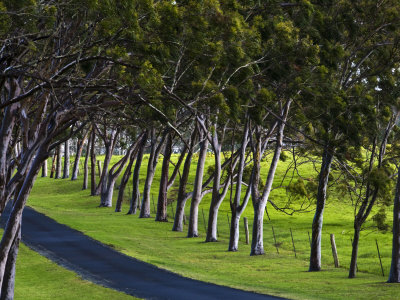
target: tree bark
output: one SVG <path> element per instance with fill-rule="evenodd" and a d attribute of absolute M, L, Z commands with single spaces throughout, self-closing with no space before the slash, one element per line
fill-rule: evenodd
<path fill-rule="evenodd" d="M 328 183 L 329 173 L 330 175 L 330 169 L 333 157 L 333 150 L 328 148 L 328 146 L 325 146 L 323 154 L 323 158 L 319 175 L 319 182 L 317 196 L 317 205 L 315 214 L 312 225 L 312 232 L 311 247 L 310 260 L 309 271 L 321 271 L 321 238 L 323 222 L 323 215 L 326 199 Z"/>
<path fill-rule="evenodd" d="M 125 189 L 130 177 L 133 164 L 136 155 L 131 154 L 130 159 L 126 169 L 120 183 L 118 195 L 115 212 L 121 212 L 121 209 L 124 198 Z"/>
<path fill-rule="evenodd" d="M 96 133 L 95 135 L 95 130 L 94 128 L 92 129 L 91 138 L 90 156 L 91 160 L 91 196 L 95 196 L 96 194 L 96 160 L 95 143 Z"/>
<path fill-rule="evenodd" d="M 362 226 L 367 219 L 377 199 L 379 190 L 379 186 L 372 186 L 367 179 L 367 183 L 364 198 L 355 217 L 354 222 L 354 230 L 355 228 L 354 236 L 352 254 L 349 272 L 349 278 L 354 278 L 356 275 L 357 267 L 356 269 L 357 263 L 358 247 L 360 231 Z M 398 118 L 398 113 L 394 113 L 389 121 L 383 134 L 383 138 L 379 147 L 378 162 L 377 168 L 379 169 L 382 167 L 383 159 L 385 155 L 388 138 L 392 130 L 395 125 Z M 376 152 L 378 136 L 374 138 L 372 149 L 370 156 L 369 169 L 370 173 L 376 165 Z"/>
<path fill-rule="evenodd" d="M 354 234 L 353 238 L 352 251 L 350 267 L 349 272 L 349 278 L 355 278 L 356 274 L 357 265 L 358 249 L 360 233 L 361 229 L 360 227 L 355 225 L 354 228 Z"/>
<path fill-rule="evenodd" d="M 103 139 L 106 151 L 100 178 L 98 186 L 97 186 L 95 191 L 95 195 L 99 195 L 101 194 L 103 190 L 103 185 L 106 189 L 107 187 L 107 176 L 109 167 L 113 153 L 119 133 L 119 130 L 115 129 L 112 129 L 111 132 L 110 136 L 108 137 L 106 132 L 101 135 Z M 100 203 L 100 206 L 102 206 L 102 203 Z"/>
<path fill-rule="evenodd" d="M 400 283 L 400 169 L 399 167 L 396 187 L 396 191 L 394 199 L 393 214 L 393 224 L 392 233 L 393 237 L 392 240 L 392 251 L 391 266 L 388 281 L 390 283 Z"/>
<path fill-rule="evenodd" d="M 46 159 L 43 163 L 42 168 L 42 173 L 41 177 L 47 177 L 48 170 L 46 169 L 48 168 L 47 165 L 47 161 Z"/>
<path fill-rule="evenodd" d="M 61 156 L 61 144 L 57 146 L 57 155 L 56 166 L 56 170 L 55 179 L 57 179 L 61 178 L 62 161 Z"/>
<path fill-rule="evenodd" d="M 80 160 L 84 146 L 85 142 L 87 138 L 88 131 L 84 134 L 83 138 L 78 140 L 77 146 L 77 150 L 74 162 L 71 180 L 77 180 L 79 172 L 79 166 Z"/>
<path fill-rule="evenodd" d="M 90 137 L 87 144 L 85 156 L 84 165 L 84 173 L 83 184 L 82 189 L 85 190 L 88 188 L 88 173 L 89 173 L 88 169 L 88 165 L 90 150 L 91 141 L 91 137 Z"/>
<path fill-rule="evenodd" d="M 50 175 L 50 178 L 53 178 L 55 174 L 55 168 L 56 162 L 57 150 L 54 150 L 54 153 L 52 159 L 52 163 Z"/>
<path fill-rule="evenodd" d="M 248 138 L 249 128 L 247 121 L 244 130 L 242 143 L 240 151 L 240 157 L 237 176 L 236 181 L 236 186 L 234 200 L 230 203 L 231 213 L 232 213 L 230 229 L 230 237 L 229 242 L 228 251 L 238 251 L 239 231 L 240 217 L 248 203 L 250 197 L 250 193 L 251 179 L 247 191 L 242 204 L 240 202 L 241 198 L 242 186 L 243 174 L 245 166 L 246 160 L 246 150 L 248 142 Z"/>
<path fill-rule="evenodd" d="M 166 131 L 163 135 L 157 147 L 155 146 L 157 145 L 155 133 L 155 129 L 151 129 L 151 146 L 150 155 L 148 163 L 146 179 L 144 187 L 143 196 L 140 213 L 140 218 L 150 218 L 150 205 L 151 191 L 151 187 L 154 177 L 159 155 L 163 147 L 166 135 Z"/>
<path fill-rule="evenodd" d="M 186 187 L 188 182 L 193 153 L 197 131 L 194 130 L 191 137 L 190 144 L 185 160 L 183 171 L 180 180 L 178 195 L 176 207 L 176 211 L 172 231 L 176 231 L 183 232 L 183 222 L 185 205 L 188 198 L 188 194 L 186 192 Z"/>
<path fill-rule="evenodd" d="M 137 147 L 140 141 L 141 136 L 135 143 L 130 146 L 124 157 L 119 160 L 107 173 L 105 184 L 104 182 L 102 186 L 101 200 L 100 207 L 112 207 L 112 200 L 115 183 L 122 171 L 131 157 L 136 155 Z"/>
<path fill-rule="evenodd" d="M 36 152 L 36 155 L 26 176 L 23 183 L 8 220 L 0 243 L 0 286 L 3 287 L 3 283 L 5 278 L 5 272 L 8 259 L 11 249 L 18 235 L 21 224 L 22 217 L 22 213 L 26 203 L 26 201 L 31 190 L 36 177 L 40 169 L 43 162 L 47 157 L 47 151 L 44 150 L 44 145 L 42 144 Z"/>
<path fill-rule="evenodd" d="M 21 239 L 21 225 L 10 249 L 7 260 L 5 270 L 3 282 L 2 284 L 0 300 L 10 300 L 14 299 L 15 276 L 16 266 L 16 262 L 19 248 L 19 244 Z"/>
<path fill-rule="evenodd" d="M 283 146 L 283 142 L 284 130 L 290 107 L 292 101 L 288 100 L 284 107 L 280 118 L 277 122 L 278 124 L 278 128 L 273 158 L 270 165 L 266 182 L 261 197 L 259 196 L 258 187 L 260 176 L 260 165 L 262 152 L 261 151 L 262 147 L 261 136 L 258 136 L 256 156 L 254 159 L 254 165 L 253 172 L 254 178 L 258 178 L 252 183 L 252 198 L 254 210 L 254 216 L 252 236 L 251 255 L 257 255 L 264 254 L 263 241 L 263 221 L 264 211 L 271 191 L 274 178 Z"/>
<path fill-rule="evenodd" d="M 209 142 L 206 134 L 202 134 L 201 137 L 199 156 L 197 166 L 195 179 L 193 193 L 190 210 L 189 222 L 188 233 L 187 237 L 198 237 L 198 208 L 200 203 L 202 199 L 202 188 L 204 169 L 208 147 Z"/>
<path fill-rule="evenodd" d="M 159 192 L 157 207 L 157 211 L 155 221 L 162 222 L 168 222 L 167 215 L 167 202 L 168 200 L 167 195 L 167 191 L 169 175 L 169 166 L 172 153 L 172 137 L 171 133 L 167 133 L 166 141 L 167 139 L 166 145 L 164 150 L 164 154 L 161 174 Z"/>
<path fill-rule="evenodd" d="M 148 132 L 146 131 L 139 146 L 139 151 L 137 155 L 136 162 L 134 170 L 132 179 L 133 183 L 132 191 L 132 195 L 130 203 L 130 208 L 128 212 L 128 214 L 136 214 L 136 213 L 140 198 L 140 190 L 139 185 L 140 171 L 143 158 L 144 151 L 147 141 L 148 136 Z"/>
<path fill-rule="evenodd" d="M 64 144 L 64 164 L 63 175 L 63 179 L 69 178 L 70 174 L 70 147 L 69 140 L 66 140 Z"/>

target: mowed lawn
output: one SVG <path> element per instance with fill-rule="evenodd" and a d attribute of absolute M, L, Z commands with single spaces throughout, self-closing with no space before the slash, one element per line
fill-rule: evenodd
<path fill-rule="evenodd" d="M 383 233 L 376 230 L 370 220 L 361 235 L 358 266 L 359 272 L 356 279 L 347 279 L 348 268 L 350 261 L 354 209 L 346 198 L 341 198 L 331 190 L 325 213 L 322 246 L 322 272 L 308 272 L 309 241 L 314 205 L 303 211 L 292 215 L 288 215 L 276 210 L 270 204 L 264 220 L 264 239 L 265 255 L 250 258 L 250 245 L 246 245 L 242 220 L 239 251 L 234 253 L 228 251 L 230 209 L 229 204 L 229 192 L 220 209 L 218 222 L 219 242 L 213 243 L 204 243 L 205 235 L 204 221 L 207 222 L 210 196 L 205 197 L 200 205 L 199 218 L 200 237 L 196 238 L 186 238 L 186 232 L 172 232 L 173 210 L 176 206 L 174 202 L 168 207 L 169 222 L 165 223 L 154 222 L 154 218 L 140 220 L 137 215 L 126 215 L 129 204 L 129 194 L 132 189 L 129 182 L 122 213 L 115 213 L 113 208 L 99 208 L 99 197 L 90 197 L 90 190 L 82 191 L 82 178 L 73 182 L 67 179 L 38 178 L 28 202 L 30 206 L 60 222 L 68 225 L 126 254 L 188 277 L 242 289 L 296 299 L 399 299 L 400 285 L 385 284 L 390 266 L 391 244 L 391 232 Z M 271 199 L 282 208 L 291 200 L 291 207 L 299 208 L 304 199 L 291 199 L 284 188 L 276 188 L 271 195 Z M 280 162 L 274 183 L 275 187 L 287 184 L 290 178 L 282 179 L 291 161 Z M 329 237 L 330 233 L 335 235 L 341 268 L 334 269 Z M 312 178 L 316 176 L 314 167 L 309 164 L 305 164 L 300 167 L 301 176 Z M 154 204 L 156 204 L 158 193 L 159 176 L 157 174 L 152 187 Z M 251 200 L 243 216 L 248 218 L 251 232 L 253 210 Z M 141 172 L 141 186 L 144 182 L 147 161 L 145 156 Z M 377 251 L 376 240 L 378 243 L 385 275 L 383 276 Z M 172 202 L 176 196 L 177 183 L 168 194 Z M 268 169 L 268 160 L 263 164 L 262 173 L 265 179 Z M 196 159 L 194 159 L 190 179 L 193 183 Z M 208 166 L 214 164 L 211 154 L 206 162 Z M 190 199 L 186 205 L 186 215 L 189 215 Z M 157 170 L 159 175 L 162 159 L 161 157 Z M 390 223 L 390 212 L 388 207 L 388 222 Z M 273 235 L 272 226 L 275 234 L 276 244 Z M 115 201 L 118 190 L 115 190 Z M 153 203 L 152 212 L 154 217 Z"/>

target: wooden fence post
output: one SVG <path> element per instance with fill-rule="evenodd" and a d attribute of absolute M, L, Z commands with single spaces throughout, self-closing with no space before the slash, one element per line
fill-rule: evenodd
<path fill-rule="evenodd" d="M 335 240 L 334 234 L 330 234 L 330 238 L 332 250 L 333 260 L 334 258 L 334 263 L 336 268 L 339 268 L 339 262 L 337 252 Z"/>

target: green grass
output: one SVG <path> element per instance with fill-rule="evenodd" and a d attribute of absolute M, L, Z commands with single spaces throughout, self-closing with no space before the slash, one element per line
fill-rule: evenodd
<path fill-rule="evenodd" d="M 245 244 L 242 225 L 239 251 L 235 253 L 227 252 L 229 228 L 227 215 L 230 211 L 227 198 L 222 204 L 219 215 L 219 243 L 204 243 L 205 236 L 202 210 L 207 223 L 210 195 L 204 198 L 200 207 L 199 224 L 200 238 L 186 239 L 187 225 L 183 233 L 172 232 L 172 206 L 168 208 L 170 223 L 158 223 L 152 219 L 143 219 L 123 213 L 115 213 L 113 208 L 98 208 L 99 198 L 89 196 L 90 191 L 81 191 L 82 181 L 58 180 L 46 178 L 38 178 L 28 202 L 33 207 L 60 222 L 68 225 L 126 254 L 188 277 L 238 288 L 297 299 L 397 299 L 400 291 L 400 286 L 385 283 L 390 266 L 391 244 L 391 235 L 378 232 L 371 229 L 362 232 L 360 245 L 358 266 L 360 271 L 355 279 L 347 279 L 347 268 L 350 261 L 353 213 L 353 209 L 346 199 L 338 199 L 332 192 L 325 211 L 322 247 L 323 272 L 307 273 L 309 249 L 308 235 L 313 217 L 313 207 L 307 212 L 290 216 L 281 213 L 268 206 L 270 222 L 265 215 L 264 228 L 264 244 L 266 255 L 250 258 L 250 246 Z M 331 233 L 335 234 L 341 268 L 334 269 L 329 239 Z M 274 202 L 281 205 L 287 202 L 288 196 L 284 189 L 275 189 L 270 196 Z M 285 168 L 290 162 L 280 163 L 275 181 L 276 185 L 280 184 Z M 382 276 L 374 239 L 378 240 L 386 277 Z M 300 168 L 304 177 L 314 177 L 315 173 L 309 164 Z M 252 206 L 250 202 L 244 214 L 249 220 L 250 229 L 252 222 Z M 155 202 L 158 194 L 158 179 L 157 174 L 152 189 Z M 271 226 L 274 226 L 280 254 L 276 253 Z M 293 232 L 297 255 L 295 259 L 290 233 L 290 227 Z M 144 159 L 141 175 L 144 180 L 147 159 Z M 266 164 L 262 169 L 262 173 L 265 178 L 268 169 Z M 125 213 L 128 208 L 128 200 L 122 208 Z M 213 161 L 210 156 L 206 164 L 211 165 Z M 195 168 L 193 166 L 191 177 L 193 182 Z M 190 201 L 186 206 L 186 215 L 190 206 Z M 174 196 L 172 191 L 169 196 Z"/>
<path fill-rule="evenodd" d="M 126 294 L 94 284 L 81 278 L 73 272 L 67 270 L 50 261 L 22 244 L 19 251 L 16 268 L 17 272 L 15 287 L 15 299 L 28 299 L 32 300 L 55 299 L 63 299 L 67 300 L 84 299 L 136 299 Z"/>

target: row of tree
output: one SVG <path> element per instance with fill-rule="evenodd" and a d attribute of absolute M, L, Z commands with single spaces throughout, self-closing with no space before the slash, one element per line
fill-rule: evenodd
<path fill-rule="evenodd" d="M 394 203 L 393 242 L 393 258 L 389 282 L 399 282 L 400 250 L 400 180 L 393 197 L 393 181 L 398 163 L 398 140 L 400 7 L 396 0 L 376 1 L 275 1 L 207 0 L 199 1 L 127 0 L 111 1 L 71 0 L 66 1 L 4 0 L 0 2 L 0 90 L 0 140 L 0 212 L 12 201 L 12 210 L 0 244 L 0 279 L 2 299 L 12 299 L 22 212 L 37 175 L 51 154 L 55 153 L 55 176 L 61 176 L 61 143 L 67 150 L 70 138 L 78 137 L 75 165 L 70 179 L 76 179 L 80 156 L 84 153 L 84 188 L 88 187 L 90 173 L 91 195 L 100 195 L 100 206 L 111 206 L 115 181 L 123 173 L 116 208 L 120 212 L 124 190 L 133 170 L 133 191 L 129 213 L 134 214 L 140 205 L 140 218 L 150 217 L 150 191 L 159 157 L 163 154 L 156 220 L 167 221 L 168 190 L 179 182 L 174 230 L 181 231 L 185 204 L 191 198 L 188 237 L 198 237 L 198 207 L 205 194 L 212 193 L 206 242 L 216 241 L 218 210 L 229 191 L 232 217 L 229 251 L 238 251 L 239 220 L 251 197 L 254 213 L 251 255 L 263 254 L 263 218 L 280 158 L 284 160 L 283 147 L 291 144 L 295 166 L 298 158 L 308 156 L 319 161 L 318 179 L 305 183 L 301 178 L 287 186 L 295 196 L 315 199 L 316 207 L 312 228 L 310 271 L 321 270 L 321 234 L 329 181 L 333 180 L 338 192 L 348 195 L 355 206 L 353 252 L 349 277 L 355 277 L 360 230 L 378 202 Z M 102 140 L 105 156 L 99 181 L 96 185 L 96 140 Z M 144 191 L 139 191 L 139 173 L 145 152 L 149 153 Z M 272 154 L 267 178 L 261 178 L 261 162 L 268 152 Z M 111 167 L 111 158 L 118 142 L 126 151 L 124 156 Z M 169 175 L 173 145 L 180 145 L 180 157 Z M 193 190 L 188 188 L 190 168 L 197 159 Z M 207 153 L 213 151 L 214 166 L 205 170 Z M 63 177 L 70 177 L 65 166 Z"/>

